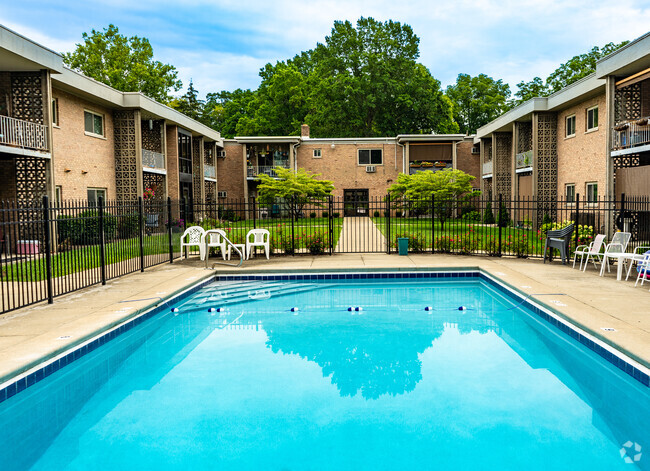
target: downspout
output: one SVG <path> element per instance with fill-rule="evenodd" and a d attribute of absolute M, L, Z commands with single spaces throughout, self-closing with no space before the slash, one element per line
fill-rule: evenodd
<path fill-rule="evenodd" d="M 302 141 L 300 139 L 299 142 L 293 145 L 292 144 L 293 149 L 294 163 L 294 173 L 297 173 L 298 166 L 297 163 L 297 156 L 298 156 L 297 152 L 297 148 L 301 145 Z"/>

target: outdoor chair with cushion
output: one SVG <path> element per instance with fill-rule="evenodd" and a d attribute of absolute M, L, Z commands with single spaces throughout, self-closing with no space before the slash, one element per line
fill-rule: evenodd
<path fill-rule="evenodd" d="M 613 237 L 611 242 L 606 247 L 603 256 L 603 261 L 601 265 L 600 276 L 604 275 L 605 266 L 609 273 L 610 267 L 609 259 L 616 258 L 621 263 L 625 262 L 624 258 L 626 254 L 627 247 L 631 236 L 630 232 L 616 232 Z"/>
<path fill-rule="evenodd" d="M 579 270 L 583 270 L 583 261 L 586 254 L 587 257 L 584 267 L 584 271 L 586 271 L 590 257 L 596 268 L 596 257 L 601 264 L 602 262 L 602 257 L 601 252 L 606 236 L 605 234 L 598 234 L 590 244 L 586 245 L 581 245 L 577 247 L 574 253 L 573 268 L 575 268 L 576 259 L 579 254 L 581 258 Z"/>
<path fill-rule="evenodd" d="M 205 253 L 204 238 L 205 231 L 202 227 L 198 226 L 191 226 L 186 229 L 182 235 L 180 240 L 181 260 L 183 256 L 183 248 L 188 247 L 197 246 L 199 249 L 200 260 L 204 260 Z"/>
<path fill-rule="evenodd" d="M 551 230 L 547 231 L 547 236 L 544 249 L 544 264 L 546 260 L 547 249 L 551 249 L 556 248 L 560 250 L 561 257 L 563 266 L 566 262 L 567 256 L 569 252 L 569 246 L 572 234 L 575 226 L 571 224 L 564 228 L 557 230 Z M 549 255 L 549 261 L 551 261 L 552 251 Z"/>
<path fill-rule="evenodd" d="M 269 259 L 270 253 L 270 234 L 268 230 L 264 229 L 253 229 L 248 232 L 246 239 L 246 258 L 250 260 L 251 254 L 251 249 L 255 247 L 264 247 L 267 259 Z"/>

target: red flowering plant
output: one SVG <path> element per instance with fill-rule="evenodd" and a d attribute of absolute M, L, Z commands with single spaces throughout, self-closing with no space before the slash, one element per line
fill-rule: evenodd
<path fill-rule="evenodd" d="M 155 191 L 151 188 L 149 187 L 144 190 L 143 197 L 144 200 L 150 200 L 154 198 L 155 196 Z"/>

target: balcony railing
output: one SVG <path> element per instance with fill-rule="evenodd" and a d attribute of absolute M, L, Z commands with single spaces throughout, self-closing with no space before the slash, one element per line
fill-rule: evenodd
<path fill-rule="evenodd" d="M 516 154 L 516 167 L 517 169 L 533 167 L 533 152 L 534 151 L 530 150 L 522 153 Z"/>
<path fill-rule="evenodd" d="M 211 165 L 204 164 L 204 177 L 215 179 L 216 179 L 216 171 L 215 166 Z"/>
<path fill-rule="evenodd" d="M 165 156 L 161 153 L 143 149 L 142 152 L 142 166 L 148 168 L 164 170 L 165 168 Z"/>
<path fill-rule="evenodd" d="M 0 144 L 27 149 L 42 151 L 48 151 L 47 138 L 47 127 L 43 125 L 5 116 L 0 116 Z"/>
<path fill-rule="evenodd" d="M 650 118 L 646 117 L 641 119 L 621 123 L 613 128 L 613 150 L 625 149 L 650 144 Z"/>
<path fill-rule="evenodd" d="M 253 178 L 260 174 L 265 174 L 269 176 L 274 178 L 278 178 L 275 171 L 276 166 L 247 166 L 247 175 L 249 178 Z M 288 166 L 283 168 L 289 168 Z"/>
<path fill-rule="evenodd" d="M 493 173 L 493 161 L 488 161 L 483 163 L 483 170 L 482 174 L 484 175 Z"/>

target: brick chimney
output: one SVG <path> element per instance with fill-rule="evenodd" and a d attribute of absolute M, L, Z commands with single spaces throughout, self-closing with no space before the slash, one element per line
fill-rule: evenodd
<path fill-rule="evenodd" d="M 301 137 L 305 138 L 309 138 L 310 136 L 310 129 L 309 125 L 305 124 L 302 124 L 301 127 Z"/>

